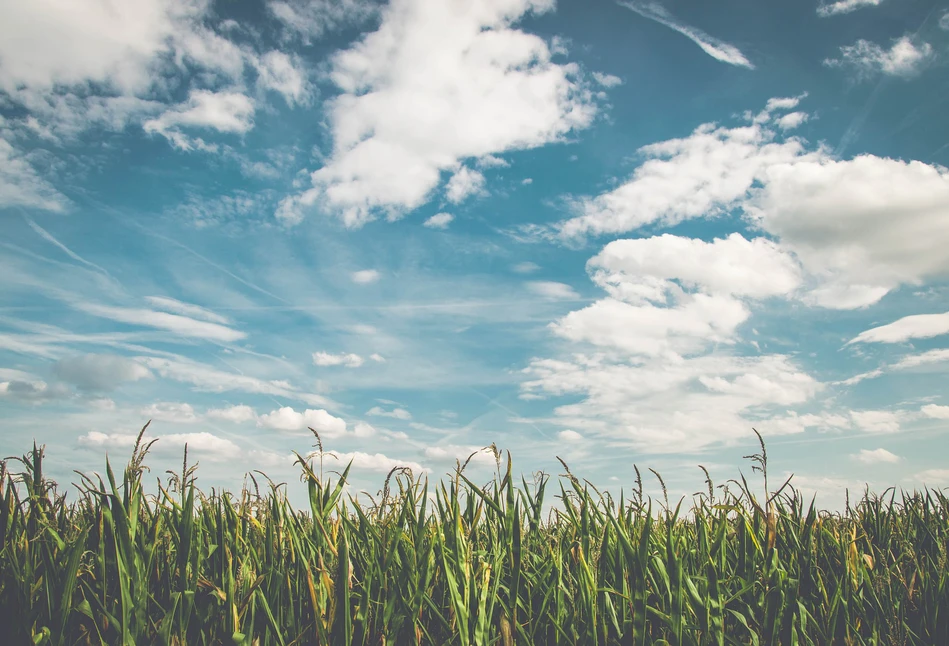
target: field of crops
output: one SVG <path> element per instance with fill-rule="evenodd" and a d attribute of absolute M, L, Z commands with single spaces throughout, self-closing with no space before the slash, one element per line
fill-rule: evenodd
<path fill-rule="evenodd" d="M 630 498 L 613 499 L 570 473 L 515 482 L 510 459 L 497 453 L 497 477 L 486 485 L 468 479 L 461 464 L 454 477 L 433 485 L 401 470 L 389 474 L 373 508 L 357 507 L 343 492 L 343 477 L 323 477 L 319 457 L 299 462 L 310 498 L 307 511 L 293 510 L 281 489 L 260 478 L 240 494 L 199 492 L 187 463 L 152 496 L 144 493 L 142 482 L 147 447 L 138 445 L 123 474 L 81 480 L 82 497 L 69 503 L 42 474 L 42 449 L 5 463 L 0 472 L 0 628 L 8 644 L 436 644 L 591 644 L 901 644 L 927 646 L 949 644 L 949 498 L 937 491 L 864 496 L 839 515 L 814 510 L 790 485 L 768 491 L 764 443 L 759 454 L 750 457 L 756 478 L 709 487 L 686 505 L 643 499 L 641 479 Z"/>

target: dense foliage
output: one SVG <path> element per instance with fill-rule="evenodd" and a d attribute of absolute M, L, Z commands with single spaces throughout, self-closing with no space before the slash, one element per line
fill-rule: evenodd
<path fill-rule="evenodd" d="M 842 514 L 819 512 L 788 484 L 769 493 L 764 443 L 760 453 L 750 457 L 765 483 L 757 496 L 744 478 L 696 495 L 690 512 L 642 497 L 640 474 L 631 500 L 616 500 L 567 472 L 554 482 L 559 499 L 552 509 L 543 503 L 553 481 L 543 474 L 515 486 L 509 455 L 505 465 L 494 447 L 499 472 L 486 487 L 471 481 L 460 464 L 453 477 L 432 487 L 403 469 L 390 472 L 375 507 L 360 507 L 343 494 L 348 468 L 337 479 L 325 478 L 317 458 L 298 460 L 309 495 L 309 510 L 297 512 L 272 482 L 262 496 L 256 480 L 239 494 L 199 492 L 186 459 L 181 474 L 171 474 L 155 496 L 145 495 L 142 484 L 147 447 L 139 443 L 120 481 L 108 467 L 105 479 L 82 476 L 81 498 L 70 504 L 42 474 L 42 448 L 0 466 L 0 622 L 8 643 L 65 644 L 500 644 L 717 644 L 949 644 L 949 498 L 937 491 L 865 496 Z"/>

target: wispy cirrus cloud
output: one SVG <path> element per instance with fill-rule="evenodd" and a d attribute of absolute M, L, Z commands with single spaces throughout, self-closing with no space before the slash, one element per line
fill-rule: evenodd
<path fill-rule="evenodd" d="M 929 338 L 942 335 L 949 334 L 949 312 L 938 314 L 923 314 L 907 316 L 891 323 L 866 330 L 848 342 L 848 345 L 858 343 L 898 343 L 908 341 L 915 338 Z"/>
<path fill-rule="evenodd" d="M 752 69 L 756 68 L 747 57 L 735 46 L 709 35 L 701 30 L 687 25 L 675 19 L 663 5 L 656 2 L 620 2 L 619 4 L 644 17 L 659 23 L 677 32 L 690 39 L 712 58 L 731 65 Z"/>
<path fill-rule="evenodd" d="M 852 45 L 842 46 L 840 50 L 840 58 L 833 59 L 829 58 L 824 61 L 825 66 L 851 70 L 857 80 L 866 80 L 881 74 L 895 77 L 910 78 L 918 75 L 924 66 L 932 59 L 934 50 L 931 44 L 924 42 L 917 44 L 911 36 L 907 35 L 893 41 L 888 49 L 864 39 L 860 39 Z"/>
<path fill-rule="evenodd" d="M 850 13 L 861 8 L 881 5 L 884 0 L 838 0 L 838 1 L 826 4 L 822 4 L 818 6 L 816 11 L 819 16 L 826 17 Z"/>
<path fill-rule="evenodd" d="M 182 336 L 222 342 L 233 342 L 245 338 L 246 334 L 221 324 L 198 320 L 182 315 L 146 309 L 103 305 L 86 302 L 76 302 L 71 305 L 76 309 L 88 314 L 127 324 L 166 330 Z"/>

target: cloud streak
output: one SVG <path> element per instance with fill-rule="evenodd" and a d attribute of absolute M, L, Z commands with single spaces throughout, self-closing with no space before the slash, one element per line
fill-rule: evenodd
<path fill-rule="evenodd" d="M 677 32 L 690 39 L 712 58 L 728 64 L 755 70 L 754 64 L 735 46 L 707 34 L 701 30 L 684 24 L 678 21 L 661 5 L 656 3 L 621 2 L 619 4 L 644 17 L 659 23 Z"/>

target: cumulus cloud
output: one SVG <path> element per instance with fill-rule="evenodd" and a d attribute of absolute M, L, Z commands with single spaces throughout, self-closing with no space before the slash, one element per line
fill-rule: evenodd
<path fill-rule="evenodd" d="M 51 88 L 55 85 L 78 85 L 89 81 L 106 84 L 124 92 L 139 92 L 150 86 L 157 56 L 168 49 L 170 41 L 193 32 L 195 23 L 207 12 L 205 3 L 188 0 L 145 0 L 120 6 L 105 0 L 95 0 L 79 4 L 58 2 L 54 0 L 38 0 L 28 3 L 12 3 L 4 6 L 0 23 L 0 88 L 12 93 L 19 87 Z"/>
<path fill-rule="evenodd" d="M 561 139 L 571 131 L 589 126 L 595 113 L 590 93 L 579 81 L 579 70 L 575 65 L 554 63 L 546 41 L 511 26 L 528 12 L 541 13 L 554 5 L 546 0 L 503 0 L 469 5 L 421 0 L 395 0 L 383 10 L 379 28 L 333 58 L 330 76 L 343 93 L 326 104 L 333 136 L 333 150 L 325 165 L 311 174 L 313 188 L 284 200 L 276 213 L 286 223 L 298 222 L 315 205 L 339 215 L 347 226 L 357 227 L 382 215 L 395 219 L 426 202 L 446 171 L 464 174 L 468 180 L 478 177 L 463 162 L 513 150 L 533 148 Z M 449 197 L 466 196 L 470 181 L 457 189 Z"/>
<path fill-rule="evenodd" d="M 882 410 L 864 410 L 862 411 L 851 411 L 850 414 L 855 425 L 861 430 L 870 433 L 892 433 L 900 430 L 902 416 L 899 412 Z"/>
<path fill-rule="evenodd" d="M 791 358 L 781 355 L 738 357 L 712 354 L 701 356 L 624 359 L 612 353 L 573 352 L 567 359 L 534 359 L 525 370 L 524 392 L 545 397 L 581 397 L 579 401 L 558 406 L 549 422 L 571 428 L 582 433 L 626 442 L 640 450 L 652 452 L 692 451 L 721 442 L 735 442 L 745 438 L 753 425 L 772 435 L 803 432 L 807 427 L 822 427 L 833 421 L 818 416 L 789 419 L 777 413 L 810 400 L 821 385 L 796 365 Z"/>
<path fill-rule="evenodd" d="M 913 315 L 902 318 L 892 323 L 872 328 L 863 332 L 847 343 L 900 343 L 916 338 L 929 338 L 949 333 L 949 312 L 940 314 L 931 314 Z"/>
<path fill-rule="evenodd" d="M 350 353 L 345 353 L 335 354 L 324 352 L 314 352 L 312 358 L 314 365 L 325 367 L 334 366 L 342 366 L 351 368 L 355 368 L 363 365 L 364 360 L 361 356 Z"/>
<path fill-rule="evenodd" d="M 933 419 L 949 419 L 949 406 L 938 405 L 934 404 L 928 404 L 921 407 L 920 413 L 925 417 Z"/>
<path fill-rule="evenodd" d="M 803 282 L 796 258 L 767 238 L 747 239 L 737 233 L 711 242 L 671 235 L 613 241 L 586 263 L 592 281 L 608 295 L 551 323 L 552 333 L 569 342 L 560 358 L 534 358 L 526 369 L 522 398 L 568 397 L 577 401 L 556 407 L 553 417 L 539 421 L 569 427 L 580 434 L 621 440 L 645 451 L 696 450 L 714 443 L 738 441 L 756 424 L 773 435 L 799 433 L 809 428 L 838 427 L 842 420 L 826 415 L 798 415 L 792 408 L 808 403 L 822 386 L 785 355 L 729 356 L 726 349 L 737 342 L 739 328 L 751 316 L 751 307 L 762 298 L 791 296 Z"/>
<path fill-rule="evenodd" d="M 357 24 L 376 14 L 380 7 L 380 3 L 370 0 L 280 0 L 268 2 L 266 6 L 269 12 L 282 23 L 288 35 L 309 42 L 322 36 L 325 32 L 349 25 Z"/>
<path fill-rule="evenodd" d="M 0 208 L 13 207 L 25 207 L 57 212 L 66 211 L 70 201 L 38 173 L 25 156 L 4 139 L 0 137 Z"/>
<path fill-rule="evenodd" d="M 182 126 L 213 127 L 223 132 L 243 132 L 249 124 L 248 99 L 193 87 L 190 101 L 171 109 L 150 97 L 163 96 L 171 85 L 170 77 L 189 73 L 191 86 L 231 84 L 240 88 L 248 63 L 259 68 L 262 84 L 277 85 L 284 92 L 291 90 L 286 72 L 269 55 L 259 56 L 250 45 L 238 45 L 208 26 L 213 3 L 202 0 L 142 0 L 120 8 L 107 0 L 94 0 L 67 7 L 57 0 L 39 0 L 35 2 L 7 4 L 0 11 L 0 88 L 11 102 L 29 112 L 17 122 L 52 140 L 74 137 L 90 127 L 118 130 L 160 111 L 165 113 L 150 122 L 150 130 L 164 134 L 179 148 L 214 150 L 215 146 L 180 132 Z"/>
<path fill-rule="evenodd" d="M 551 325 L 552 332 L 564 338 L 638 355 L 655 356 L 696 352 L 711 343 L 731 343 L 736 330 L 751 314 L 741 297 L 759 298 L 790 293 L 801 282 L 795 261 L 770 241 L 762 239 L 747 240 L 739 234 L 708 242 L 665 234 L 652 238 L 613 241 L 586 265 L 593 281 L 610 295 L 583 309 L 572 312 Z"/>
<path fill-rule="evenodd" d="M 450 223 L 454 220 L 454 216 L 451 213 L 441 212 L 429 217 L 424 223 L 425 227 L 437 229 L 447 229 Z"/>
<path fill-rule="evenodd" d="M 254 420 L 258 417 L 252 407 L 245 405 L 236 405 L 231 407 L 210 409 L 206 411 L 205 416 L 211 419 L 218 419 L 228 421 L 235 423 L 242 423 Z"/>
<path fill-rule="evenodd" d="M 817 7 L 817 15 L 824 17 L 850 13 L 864 7 L 877 6 L 881 4 L 884 0 L 840 0 L 827 4 L 822 4 Z"/>
<path fill-rule="evenodd" d="M 797 128 L 809 118 L 808 113 L 798 111 L 783 115 L 776 120 L 775 123 L 781 130 L 785 131 Z"/>
<path fill-rule="evenodd" d="M 258 425 L 267 428 L 283 431 L 303 431 L 311 427 L 325 437 L 330 438 L 342 436 L 346 433 L 346 423 L 343 419 L 336 417 L 321 409 L 308 409 L 298 412 L 291 407 L 282 407 L 258 418 Z"/>
<path fill-rule="evenodd" d="M 371 269 L 364 270 L 360 270 L 352 273 L 351 276 L 352 281 L 358 284 L 367 284 L 376 282 L 380 279 L 380 274 L 377 270 Z"/>
<path fill-rule="evenodd" d="M 765 238 L 746 239 L 741 234 L 733 233 L 727 237 L 715 239 L 711 242 L 668 234 L 646 238 L 619 240 L 610 243 L 586 264 L 595 282 L 614 297 L 631 302 L 665 302 L 667 292 L 694 288 L 705 293 L 759 298 L 789 294 L 801 284 L 800 270 L 794 258 L 775 243 Z"/>
<path fill-rule="evenodd" d="M 431 472 L 428 468 L 414 461 L 402 459 L 391 458 L 381 453 L 371 454 L 359 451 L 345 452 L 330 451 L 323 454 L 334 456 L 342 466 L 352 462 L 352 469 L 357 472 L 361 470 L 388 474 L 393 468 L 404 467 L 411 469 L 414 475 Z"/>
<path fill-rule="evenodd" d="M 866 465 L 889 464 L 900 462 L 901 458 L 888 450 L 881 448 L 873 450 L 863 449 L 850 457 Z"/>
<path fill-rule="evenodd" d="M 230 440 L 216 436 L 207 432 L 168 434 L 156 436 L 147 434 L 142 438 L 145 443 L 158 440 L 153 446 L 152 451 L 157 452 L 178 452 L 187 444 L 189 454 L 196 453 L 207 459 L 214 461 L 232 460 L 239 457 L 242 452 L 239 446 Z M 127 449 L 133 447 L 138 437 L 138 433 L 105 433 L 97 431 L 91 431 L 78 438 L 78 443 L 83 446 Z"/>
<path fill-rule="evenodd" d="M 452 176 L 446 185 L 445 189 L 446 199 L 453 204 L 458 204 L 473 195 L 484 194 L 484 187 L 486 180 L 483 174 L 477 170 L 473 170 L 465 166 L 461 166 Z"/>
<path fill-rule="evenodd" d="M 172 402 L 156 402 L 141 409 L 140 414 L 145 417 L 152 420 L 172 422 L 175 423 L 193 423 L 199 421 L 192 406 L 186 403 Z"/>
<path fill-rule="evenodd" d="M 569 285 L 563 283 L 551 281 L 531 281 L 526 284 L 527 289 L 536 294 L 544 298 L 552 300 L 573 300 L 579 298 L 579 294 Z"/>
<path fill-rule="evenodd" d="M 794 109 L 801 98 L 771 101 L 763 113 L 748 116 L 751 124 L 730 128 L 709 124 L 698 127 L 690 136 L 649 145 L 639 151 L 646 159 L 625 183 L 602 195 L 576 200 L 577 215 L 557 225 L 554 235 L 567 240 L 590 235 L 617 234 L 655 224 L 671 226 L 692 218 L 712 218 L 739 210 L 751 226 L 775 238 L 782 249 L 793 254 L 802 265 L 806 287 L 805 300 L 824 307 L 847 309 L 869 306 L 901 284 L 920 284 L 924 279 L 949 274 L 949 256 L 941 252 L 949 243 L 949 230 L 939 225 L 949 216 L 949 170 L 935 165 L 863 155 L 850 159 L 838 159 L 821 146 L 810 150 L 798 137 L 780 137 L 772 125 L 773 111 Z"/>
<path fill-rule="evenodd" d="M 309 90 L 306 75 L 302 68 L 302 63 L 283 52 L 271 50 L 254 62 L 258 73 L 258 86 L 281 94 L 288 105 L 305 104 L 309 97 Z"/>
<path fill-rule="evenodd" d="M 391 410 L 386 410 L 377 406 L 370 409 L 366 414 L 370 416 L 377 416 L 388 417 L 401 420 L 409 420 L 413 418 L 410 412 L 401 408 L 395 408 Z"/>
<path fill-rule="evenodd" d="M 646 18 L 659 23 L 679 33 L 688 38 L 701 48 L 705 53 L 717 60 L 725 63 L 754 70 L 754 66 L 737 47 L 713 37 L 699 29 L 684 24 L 675 19 L 659 2 L 620 2 L 619 4 L 633 11 Z"/>
<path fill-rule="evenodd" d="M 607 74 L 599 72 L 593 72 L 592 76 L 597 83 L 604 87 L 609 88 L 615 87 L 622 84 L 623 80 L 619 77 L 611 74 Z"/>
<path fill-rule="evenodd" d="M 824 60 L 824 64 L 830 67 L 844 68 L 853 71 L 858 80 L 864 80 L 880 74 L 907 78 L 917 75 L 925 64 L 931 59 L 934 51 L 930 43 L 915 44 L 909 36 L 904 36 L 893 41 L 889 49 L 885 49 L 879 45 L 863 39 L 858 40 L 854 44 L 840 47 L 840 58 Z"/>
<path fill-rule="evenodd" d="M 217 150 L 199 138 L 192 138 L 182 133 L 181 128 L 208 129 L 231 134 L 244 134 L 253 127 L 254 101 L 238 91 L 224 91 L 192 90 L 187 101 L 176 107 L 166 111 L 156 118 L 144 122 L 143 127 L 146 132 L 159 134 L 165 137 L 176 147 L 182 150 L 189 151 L 196 148 L 211 151 Z"/>
<path fill-rule="evenodd" d="M 575 431 L 569 429 L 558 432 L 557 437 L 560 440 L 564 442 L 573 443 L 579 442 L 583 440 L 583 436 Z"/>
<path fill-rule="evenodd" d="M 124 383 L 153 377 L 151 373 L 143 364 L 126 357 L 104 354 L 85 354 L 62 359 L 53 368 L 54 374 L 61 379 L 74 385 L 82 391 L 109 391 Z"/>
<path fill-rule="evenodd" d="M 5 381 L 0 381 L 0 398 L 39 403 L 45 401 L 68 397 L 72 394 L 60 384 L 49 384 L 42 380 L 28 380 L 15 378 Z"/>

